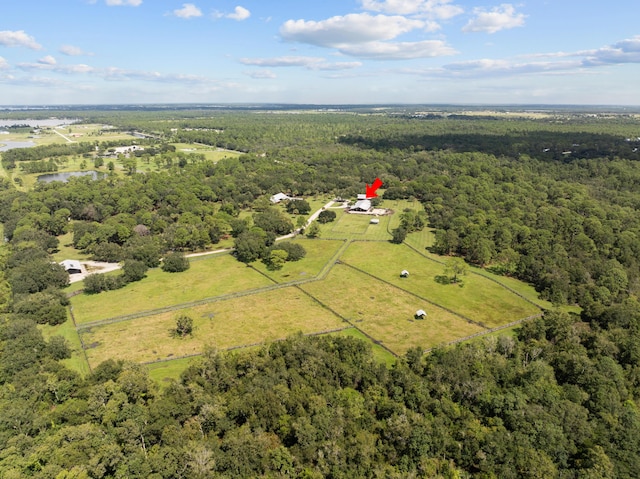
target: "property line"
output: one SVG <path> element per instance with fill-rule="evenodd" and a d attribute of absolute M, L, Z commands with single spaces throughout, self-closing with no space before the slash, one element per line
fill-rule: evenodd
<path fill-rule="evenodd" d="M 453 345 L 459 343 L 478 337 L 493 333 L 502 330 L 507 329 L 527 321 L 538 318 L 543 317 L 545 313 L 538 313 L 538 314 L 529 316 L 506 324 L 483 331 L 461 338 L 456 339 L 438 346 L 437 346 L 423 350 L 423 354 L 426 354 L 432 351 L 441 347 Z"/>
<path fill-rule="evenodd" d="M 73 313 L 73 308 L 70 304 L 68 308 L 74 326 L 76 330 L 76 334 L 77 334 L 80 341 L 82 352 L 90 373 L 92 373 L 92 369 L 87 356 L 86 349 L 87 349 L 85 345 L 81 334 L 79 334 L 78 328 L 75 317 Z"/>

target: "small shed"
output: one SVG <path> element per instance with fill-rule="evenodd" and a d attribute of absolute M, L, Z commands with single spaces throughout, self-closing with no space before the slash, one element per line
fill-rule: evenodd
<path fill-rule="evenodd" d="M 77 274 L 82 273 L 82 268 L 80 262 L 76 260 L 63 260 L 60 264 L 64 267 L 66 272 L 70 274 Z"/>
<path fill-rule="evenodd" d="M 370 220 L 370 224 L 379 224 L 380 220 L 377 218 L 373 218 Z"/>
<path fill-rule="evenodd" d="M 427 314 L 424 310 L 420 309 L 414 314 L 415 319 L 424 319 L 426 318 Z"/>
<path fill-rule="evenodd" d="M 401 271 L 400 275 L 402 278 L 407 278 L 409 276 L 409 272 L 406 270 L 402 270 L 402 273 Z"/>

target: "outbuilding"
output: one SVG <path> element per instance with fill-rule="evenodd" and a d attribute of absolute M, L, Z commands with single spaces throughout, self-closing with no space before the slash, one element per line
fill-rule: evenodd
<path fill-rule="evenodd" d="M 425 319 L 427 315 L 427 314 L 424 310 L 420 309 L 414 314 L 415 319 Z"/>
<path fill-rule="evenodd" d="M 401 277 L 403 278 L 407 278 L 409 276 L 409 272 L 407 270 L 403 270 L 400 274 Z"/>
<path fill-rule="evenodd" d="M 370 220 L 370 224 L 379 224 L 380 220 L 377 218 L 373 218 Z"/>
<path fill-rule="evenodd" d="M 77 274 L 82 273 L 82 267 L 79 261 L 75 260 L 63 260 L 60 264 L 64 267 L 66 272 L 70 274 Z"/>

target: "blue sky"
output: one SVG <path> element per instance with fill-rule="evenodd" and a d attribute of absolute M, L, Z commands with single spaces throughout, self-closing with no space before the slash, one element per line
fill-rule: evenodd
<path fill-rule="evenodd" d="M 502 3 L 489 0 L 275 0 L 194 1 L 142 0 L 24 0 L 1 2 L 0 9 L 0 104 L 203 103 L 263 102 L 333 104 L 348 103 L 567 104 L 640 105 L 640 29 L 637 0 L 616 0 L 609 2 L 566 0 L 532 0 L 516 3 Z"/>

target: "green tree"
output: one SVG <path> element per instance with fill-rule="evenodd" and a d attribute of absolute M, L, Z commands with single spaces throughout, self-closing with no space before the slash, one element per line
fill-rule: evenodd
<path fill-rule="evenodd" d="M 133 282 L 138 281 L 144 278 L 148 269 L 147 265 L 144 262 L 136 260 L 125 260 L 123 267 L 123 277 L 126 282 Z"/>
<path fill-rule="evenodd" d="M 183 253 L 175 252 L 173 253 L 168 253 L 163 259 L 162 266 L 162 270 L 166 272 L 181 272 L 185 271 L 190 268 L 190 263 Z"/>
<path fill-rule="evenodd" d="M 315 238 L 319 236 L 320 234 L 320 229 L 317 223 L 313 222 L 306 230 L 306 235 L 310 238 Z"/>
<path fill-rule="evenodd" d="M 405 240 L 408 233 L 407 229 L 401 226 L 399 226 L 399 227 L 392 230 L 392 238 L 391 242 L 397 244 L 401 244 Z"/>
<path fill-rule="evenodd" d="M 318 222 L 323 224 L 326 223 L 334 221 L 336 218 L 336 214 L 334 211 L 330 210 L 324 210 L 319 213 L 318 219 L 317 217 Z"/>
<path fill-rule="evenodd" d="M 462 258 L 456 257 L 452 257 L 447 260 L 445 264 L 445 268 L 444 272 L 445 276 L 450 277 L 453 283 L 457 283 L 460 279 L 461 276 L 465 276 L 468 271 L 468 266 Z"/>
<path fill-rule="evenodd" d="M 288 258 L 288 254 L 287 251 L 280 249 L 273 249 L 270 253 L 266 262 L 269 270 L 278 270 L 282 269 Z"/>

